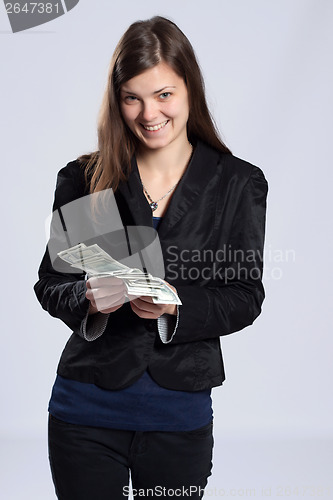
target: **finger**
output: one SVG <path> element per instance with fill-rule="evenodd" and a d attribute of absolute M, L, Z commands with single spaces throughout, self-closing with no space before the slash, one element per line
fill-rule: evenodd
<path fill-rule="evenodd" d="M 152 297 L 148 296 L 134 295 L 127 294 L 127 296 L 130 301 L 134 301 L 135 300 L 140 299 L 145 302 L 153 303 L 153 301 Z"/>
<path fill-rule="evenodd" d="M 165 280 L 165 284 L 170 288 L 176 293 L 177 293 L 177 292 L 176 288 L 167 282 Z"/>
<path fill-rule="evenodd" d="M 95 291 L 93 290 L 87 290 L 86 295 L 87 299 L 89 300 L 99 309 L 107 307 L 111 307 L 119 304 L 125 302 L 125 296 L 122 290 L 119 292 L 110 294 L 106 294 L 104 290 L 99 289 Z"/>
<path fill-rule="evenodd" d="M 126 290 L 126 286 L 111 286 L 107 287 L 87 288 L 86 294 L 87 298 L 92 297 L 92 295 L 95 299 L 104 298 L 102 297 L 112 296 L 120 294 L 125 295 Z"/>
<path fill-rule="evenodd" d="M 134 301 L 131 301 L 130 304 L 133 311 L 136 314 L 140 317 L 146 319 L 155 319 L 159 316 L 154 315 L 152 312 L 141 310 L 143 309 L 138 308 Z"/>
<path fill-rule="evenodd" d="M 151 296 L 141 296 L 139 297 L 142 301 L 154 304 L 153 299 Z"/>
<path fill-rule="evenodd" d="M 121 296 L 116 300 L 112 300 L 111 302 L 109 298 L 102 299 L 95 302 L 95 306 L 99 311 L 103 311 L 104 312 L 107 310 L 115 310 L 122 306 L 125 300 L 125 296 Z"/>
<path fill-rule="evenodd" d="M 122 279 L 110 276 L 105 276 L 107 277 L 92 277 L 87 280 L 87 287 L 92 289 L 96 288 L 111 287 L 125 287 L 125 285 Z"/>
<path fill-rule="evenodd" d="M 134 295 L 126 294 L 127 297 L 129 301 L 133 301 L 141 297 L 138 295 Z"/>
<path fill-rule="evenodd" d="M 164 304 L 154 304 L 154 303 L 150 301 L 142 300 L 142 297 L 141 297 L 131 301 L 131 303 L 133 302 L 136 308 L 140 309 L 141 311 L 153 313 L 155 315 L 160 316 L 163 312 L 164 308 Z"/>
<path fill-rule="evenodd" d="M 98 311 L 103 314 L 108 314 L 114 312 L 119 309 L 122 305 L 121 303 L 120 305 L 119 305 L 105 309 Z"/>

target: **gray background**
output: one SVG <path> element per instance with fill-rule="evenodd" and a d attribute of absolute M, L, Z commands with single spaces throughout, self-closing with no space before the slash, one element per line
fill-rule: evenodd
<path fill-rule="evenodd" d="M 332 249 L 330 200 L 332 188 L 332 94 L 333 2 L 326 0 L 224 0 L 152 2 L 127 0 L 116 4 L 106 0 L 81 0 L 73 10 L 49 23 L 24 32 L 12 34 L 4 6 L 0 3 L 1 113 L 2 312 L 1 395 L 1 490 L 5 499 L 55 499 L 48 470 L 46 444 L 47 405 L 59 357 L 70 332 L 65 325 L 42 310 L 32 290 L 46 242 L 44 224 L 51 209 L 57 171 L 80 154 L 96 149 L 96 122 L 112 53 L 120 37 L 131 22 L 158 14 L 173 19 L 189 38 L 197 54 L 205 79 L 209 105 L 225 140 L 235 155 L 262 167 L 269 183 L 265 271 L 266 298 L 262 314 L 251 327 L 222 339 L 227 379 L 223 386 L 213 390 L 215 441 L 215 463 L 207 497 L 238 496 L 306 498 L 333 498 L 329 472 L 332 466 L 332 316 L 331 253 Z"/>

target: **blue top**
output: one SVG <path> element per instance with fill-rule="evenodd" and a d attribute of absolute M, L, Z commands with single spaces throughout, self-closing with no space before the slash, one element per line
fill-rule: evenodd
<path fill-rule="evenodd" d="M 125 389 L 112 391 L 103 389 L 91 384 L 79 382 L 63 378 L 57 375 L 49 405 L 49 412 L 57 418 L 70 423 L 82 425 L 118 429 L 144 431 L 182 431 L 193 430 L 208 424 L 212 419 L 210 390 L 195 392 L 176 391 L 167 389 L 160 386 L 153 380 L 147 370 L 137 381 Z"/>
<path fill-rule="evenodd" d="M 153 225 L 155 230 L 158 230 L 158 227 L 161 221 L 162 217 L 157 217 L 153 216 Z"/>
<path fill-rule="evenodd" d="M 207 425 L 213 419 L 211 395 L 211 389 L 193 392 L 171 390 L 159 386 L 151 377 L 147 369 L 142 376 L 129 387 L 119 390 L 105 390 L 93 384 L 84 383 L 64 378 L 58 375 L 54 384 L 49 405 L 49 412 L 54 416 L 66 422 L 82 425 L 118 429 L 144 431 L 190 431 Z M 153 216 L 153 223 L 156 230 L 161 218 Z"/>

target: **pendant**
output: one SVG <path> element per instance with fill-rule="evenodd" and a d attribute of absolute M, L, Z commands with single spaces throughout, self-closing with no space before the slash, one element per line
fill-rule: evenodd
<path fill-rule="evenodd" d="M 158 207 L 158 206 L 157 202 L 153 202 L 151 203 L 150 204 L 151 210 L 154 212 Z"/>

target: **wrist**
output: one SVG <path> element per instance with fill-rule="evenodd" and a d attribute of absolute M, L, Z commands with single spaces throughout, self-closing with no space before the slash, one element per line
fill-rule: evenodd
<path fill-rule="evenodd" d="M 89 305 L 88 315 L 96 314 L 98 311 L 98 310 L 92 303 L 91 301 Z"/>
<path fill-rule="evenodd" d="M 177 315 L 177 305 L 175 304 L 170 304 L 168 307 L 168 309 L 166 311 L 167 314 L 173 315 Z"/>

